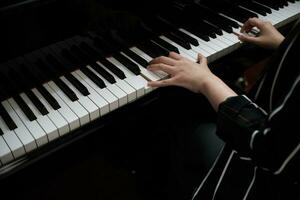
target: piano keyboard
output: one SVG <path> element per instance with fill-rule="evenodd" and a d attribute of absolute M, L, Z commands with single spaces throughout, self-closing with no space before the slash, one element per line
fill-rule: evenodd
<path fill-rule="evenodd" d="M 117 109 L 138 99 L 151 92 L 153 88 L 147 87 L 147 81 L 152 80 L 159 80 L 165 78 L 167 74 L 160 72 L 151 72 L 147 70 L 147 63 L 159 55 L 165 55 L 170 51 L 175 51 L 192 60 L 196 61 L 198 52 L 207 57 L 209 63 L 237 49 L 242 45 L 233 32 L 239 32 L 243 20 L 238 16 L 220 12 L 217 19 L 222 19 L 220 23 L 229 22 L 226 29 L 225 24 L 215 25 L 216 19 L 205 19 L 203 24 L 211 29 L 215 34 L 208 33 L 207 35 L 197 33 L 198 28 L 184 27 L 178 27 L 170 33 L 162 34 L 140 44 L 105 57 L 100 52 L 98 47 L 91 42 L 91 38 L 98 38 L 92 34 L 90 38 L 80 37 L 75 37 L 69 40 L 48 47 L 39 52 L 35 52 L 4 64 L 11 70 L 8 74 L 12 74 L 13 79 L 1 73 L 0 96 L 10 97 L 3 100 L 0 105 L 0 167 L 4 166 L 57 139 Z M 300 12 L 300 4 L 299 0 L 279 1 L 283 4 L 276 4 L 266 0 L 248 1 L 237 6 L 240 9 L 248 11 L 262 19 L 270 21 L 275 27 L 280 27 L 296 19 Z M 15 65 L 21 66 L 19 71 L 13 70 Z M 20 84 L 22 85 L 21 90 L 16 86 Z M 71 62 L 74 68 L 68 68 Z"/>

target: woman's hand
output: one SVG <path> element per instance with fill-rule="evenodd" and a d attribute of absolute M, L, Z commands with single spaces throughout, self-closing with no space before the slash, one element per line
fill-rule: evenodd
<path fill-rule="evenodd" d="M 171 52 L 168 57 L 163 56 L 156 58 L 150 62 L 148 69 L 152 71 L 163 71 L 169 74 L 171 76 L 167 79 L 158 81 L 153 81 L 148 83 L 149 86 L 154 87 L 177 86 L 183 87 L 187 89 L 196 93 L 202 93 L 209 101 L 215 110 L 217 110 L 220 103 L 230 96 L 236 96 L 237 94 L 230 88 L 220 79 L 212 73 L 208 67 L 206 58 L 200 54 L 198 54 L 198 62 L 196 63 L 188 59 L 183 57 L 177 53 Z"/>
<path fill-rule="evenodd" d="M 255 44 L 264 48 L 273 49 L 277 49 L 284 39 L 284 36 L 269 22 L 256 18 L 251 18 L 245 22 L 241 29 L 241 34 L 239 35 L 239 39 L 244 42 L 247 42 Z M 257 27 L 260 31 L 259 36 L 255 37 L 244 33 L 246 33 L 250 32 L 253 27 Z"/>
<path fill-rule="evenodd" d="M 148 69 L 152 71 L 158 71 L 160 70 L 165 72 L 171 76 L 167 79 L 158 81 L 149 82 L 149 86 L 153 87 L 176 86 L 180 86 L 192 91 L 196 93 L 203 93 L 205 82 L 214 77 L 207 65 L 207 61 L 205 57 L 199 54 L 198 63 L 196 63 L 188 59 L 183 57 L 177 53 L 171 52 L 168 57 L 163 56 L 153 59 L 150 63 Z"/>

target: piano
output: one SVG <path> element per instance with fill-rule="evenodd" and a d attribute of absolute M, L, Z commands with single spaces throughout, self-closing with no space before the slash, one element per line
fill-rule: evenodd
<path fill-rule="evenodd" d="M 166 55 L 172 50 L 196 62 L 198 52 L 206 56 L 211 63 L 239 49 L 244 45 L 237 38 L 234 33 L 239 32 L 242 24 L 250 17 L 257 17 L 269 21 L 279 28 L 286 26 L 298 18 L 300 13 L 300 0 L 242 0 L 204 1 L 176 1 L 157 7 L 148 2 L 135 7 L 127 2 L 111 2 L 91 1 L 97 6 L 85 5 L 80 8 L 80 1 L 32 0 L 0 1 L 1 47 L 0 70 L 0 178 L 5 178 L 63 147 L 89 134 L 95 126 L 100 128 L 111 115 L 121 109 L 129 108 L 132 103 L 151 99 L 158 90 L 147 86 L 148 80 L 160 80 L 169 76 L 162 72 L 151 72 L 147 70 L 148 62 L 157 56 Z M 254 28 L 251 34 L 260 34 Z"/>

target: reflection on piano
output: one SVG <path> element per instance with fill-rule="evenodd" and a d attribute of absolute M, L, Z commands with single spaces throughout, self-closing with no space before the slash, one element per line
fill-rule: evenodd
<path fill-rule="evenodd" d="M 19 169 L 25 163 L 37 159 L 43 152 L 55 149 L 56 144 L 63 145 L 61 141 L 71 140 L 79 136 L 76 131 L 89 124 L 99 120 L 114 111 L 151 93 L 155 90 L 146 86 L 149 80 L 157 80 L 165 78 L 167 74 L 158 72 L 154 73 L 147 70 L 148 62 L 155 57 L 168 54 L 172 50 L 196 62 L 198 52 L 207 57 L 210 63 L 240 48 L 242 45 L 234 34 L 249 17 L 258 17 L 269 21 L 279 28 L 293 21 L 300 15 L 300 0 L 294 0 L 249 0 L 233 1 L 207 1 L 183 3 L 174 1 L 167 9 L 155 9 L 148 12 L 131 8 L 131 24 L 126 24 L 126 30 L 120 29 L 127 21 L 122 18 L 124 13 L 113 10 L 106 10 L 110 5 L 99 6 L 99 13 L 98 20 L 92 21 L 88 15 L 83 16 L 91 23 L 82 20 L 82 29 L 73 32 L 72 26 L 66 27 L 67 31 L 60 34 L 52 28 L 56 26 L 45 27 L 44 31 L 52 33 L 43 38 L 40 34 L 33 42 L 39 41 L 39 43 L 30 45 L 30 41 L 23 41 L 21 49 L 9 49 L 11 44 L 8 39 L 3 48 L 8 48 L 1 58 L 2 62 L 0 69 L 0 176 L 5 176 Z M 32 1 L 18 2 L 14 5 L 5 2 L 0 10 L 1 16 L 0 23 L 16 31 L 6 19 L 23 9 L 30 9 L 43 5 L 43 7 L 53 7 L 51 12 L 55 11 L 54 1 Z M 118 21 L 112 19 L 108 16 L 119 15 Z M 42 14 L 37 12 L 32 17 L 37 20 L 35 15 Z M 117 28 L 113 27 L 110 23 L 117 24 Z M 13 37 L 18 34 L 12 31 Z M 118 3 L 119 7 L 126 6 Z M 9 38 L 9 33 L 4 37 Z M 256 30 L 252 32 L 257 35 Z"/>

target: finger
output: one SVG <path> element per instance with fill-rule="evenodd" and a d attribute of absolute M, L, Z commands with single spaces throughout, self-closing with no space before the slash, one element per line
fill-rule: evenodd
<path fill-rule="evenodd" d="M 183 58 L 184 57 L 179 54 L 175 52 L 170 52 L 169 55 L 169 57 L 175 59 L 175 60 L 179 60 Z"/>
<path fill-rule="evenodd" d="M 156 71 L 160 70 L 165 72 L 169 74 L 173 74 L 174 70 L 174 66 L 173 68 L 172 66 L 161 63 L 157 63 L 159 64 L 153 64 L 149 65 L 147 69 L 151 71 Z"/>
<path fill-rule="evenodd" d="M 198 54 L 197 63 L 200 63 L 198 64 L 203 63 L 207 63 L 207 61 L 206 57 L 199 53 Z"/>
<path fill-rule="evenodd" d="M 237 37 L 243 42 L 254 43 L 255 44 L 259 42 L 259 38 L 252 36 L 250 36 L 245 34 L 241 34 Z"/>
<path fill-rule="evenodd" d="M 149 64 L 152 65 L 150 64 L 155 64 L 162 63 L 168 65 L 175 65 L 176 61 L 173 59 L 165 56 L 161 56 L 159 57 L 158 57 L 152 60 Z"/>
<path fill-rule="evenodd" d="M 248 32 L 254 27 L 256 27 L 261 28 L 263 23 L 263 21 L 255 17 L 254 18 L 250 18 L 246 21 L 242 27 L 240 32 Z"/>
<path fill-rule="evenodd" d="M 174 79 L 172 78 L 168 79 L 166 79 L 158 81 L 152 81 L 148 82 L 148 86 L 153 87 L 164 87 L 174 85 Z"/>

